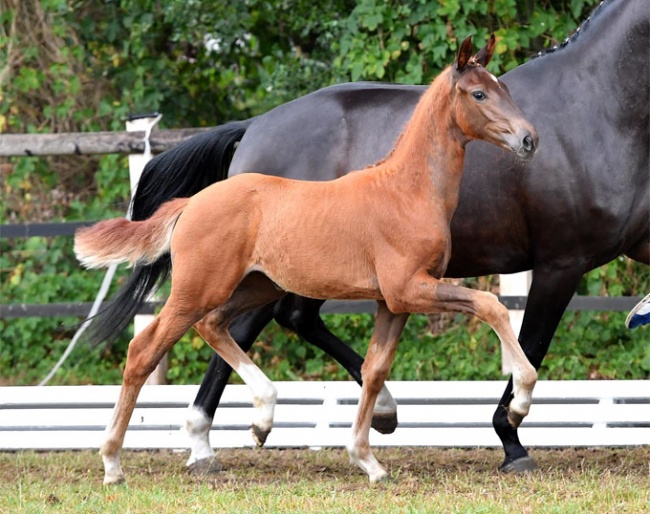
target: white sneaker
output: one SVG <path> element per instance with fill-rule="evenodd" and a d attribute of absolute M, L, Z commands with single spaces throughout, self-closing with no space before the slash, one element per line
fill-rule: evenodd
<path fill-rule="evenodd" d="M 632 329 L 650 323 L 650 294 L 648 294 L 631 310 L 626 319 L 625 324 L 627 328 Z"/>

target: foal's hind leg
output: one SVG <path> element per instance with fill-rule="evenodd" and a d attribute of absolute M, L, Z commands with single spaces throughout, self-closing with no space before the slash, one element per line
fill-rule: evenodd
<path fill-rule="evenodd" d="M 220 312 L 214 312 L 209 314 L 193 326 L 201 336 L 235 372 L 237 372 L 253 393 L 253 403 L 256 408 L 256 415 L 251 426 L 253 437 L 258 446 L 263 446 L 272 427 L 274 410 L 276 402 L 277 392 L 274 385 L 241 349 L 234 340 L 224 325 Z"/>
<path fill-rule="evenodd" d="M 347 447 L 351 462 L 356 464 L 367 473 L 371 482 L 378 482 L 387 477 L 387 472 L 378 462 L 371 451 L 369 443 L 369 432 L 374 404 L 380 392 L 389 373 L 398 341 L 409 315 L 408 313 L 396 314 L 391 313 L 384 302 L 378 302 L 378 307 L 374 329 L 364 364 L 362 368 L 363 384 L 357 413 L 353 428 L 353 439 Z"/>
<path fill-rule="evenodd" d="M 105 471 L 104 484 L 115 484 L 124 481 L 124 475 L 121 467 L 119 453 L 123 445 L 124 436 L 141 388 L 147 378 L 165 354 L 191 326 L 196 317 L 191 314 L 183 314 L 173 311 L 173 301 L 170 299 L 159 315 L 144 331 L 139 334 L 130 342 L 120 395 L 115 407 L 112 419 L 106 428 L 105 439 L 100 450 L 103 459 Z"/>
<path fill-rule="evenodd" d="M 216 352 L 212 357 L 196 397 L 189 409 L 186 426 L 190 441 L 191 454 L 186 464 L 190 473 L 195 474 L 210 474 L 219 471 L 219 464 L 210 443 L 210 430 L 212 426 L 215 413 L 224 390 L 232 373 L 232 369 Z M 243 351 L 248 351 L 261 331 L 273 318 L 273 303 L 244 314 L 236 318 L 229 327 L 230 334 Z"/>
<path fill-rule="evenodd" d="M 231 336 L 227 328 L 231 321 L 239 315 L 249 310 L 254 309 L 279 298 L 287 293 L 278 289 L 273 282 L 261 273 L 253 273 L 246 276 L 225 304 L 211 312 L 195 324 L 195 328 L 205 340 L 241 377 L 250 388 L 253 394 L 254 405 L 257 409 L 257 414 L 252 426 L 253 437 L 259 446 L 263 445 L 272 427 L 273 415 L 277 393 L 272 383 L 237 344 Z"/>

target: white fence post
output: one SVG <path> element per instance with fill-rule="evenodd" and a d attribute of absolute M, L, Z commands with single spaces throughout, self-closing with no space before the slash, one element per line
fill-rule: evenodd
<path fill-rule="evenodd" d="M 145 131 L 145 151 L 141 154 L 132 154 L 128 155 L 131 195 L 133 197 L 143 170 L 146 164 L 152 157 L 148 141 L 151 130 L 159 120 L 161 116 L 157 114 L 137 117 L 127 120 L 126 125 L 127 132 Z M 146 381 L 146 384 L 153 385 L 162 385 L 166 383 L 166 376 L 168 368 L 168 359 L 166 354 L 162 360 Z M 134 335 L 139 333 L 147 327 L 154 319 L 154 315 L 136 315 L 134 319 Z"/>
<path fill-rule="evenodd" d="M 499 275 L 500 285 L 500 296 L 528 296 L 528 294 L 532 280 L 532 272 L 529 271 L 510 274 L 503 274 Z M 521 329 L 524 314 L 524 310 L 509 310 L 510 321 L 514 332 L 518 336 Z"/>

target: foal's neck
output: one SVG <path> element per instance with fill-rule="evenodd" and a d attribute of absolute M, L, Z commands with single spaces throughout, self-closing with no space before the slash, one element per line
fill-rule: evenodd
<path fill-rule="evenodd" d="M 455 100 L 451 82 L 451 68 L 449 67 L 438 76 L 419 101 L 412 117 L 406 126 L 395 147 L 383 164 L 400 181 L 425 193 L 430 193 L 432 200 L 444 204 L 449 221 L 456 208 L 462 175 L 465 146 L 469 140 L 461 131 L 456 122 L 453 108 Z"/>

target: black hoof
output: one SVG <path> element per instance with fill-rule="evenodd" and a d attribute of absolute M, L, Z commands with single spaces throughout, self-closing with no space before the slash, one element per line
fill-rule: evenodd
<path fill-rule="evenodd" d="M 377 414 L 373 416 L 371 425 L 373 429 L 382 434 L 389 434 L 393 433 L 396 429 L 398 424 L 397 417 L 397 413 L 385 415 Z"/>
<path fill-rule="evenodd" d="M 215 475 L 219 473 L 222 469 L 222 467 L 216 456 L 215 457 L 202 459 L 190 464 L 187 468 L 189 474 L 195 476 L 206 476 Z"/>
<path fill-rule="evenodd" d="M 533 471 L 539 468 L 536 463 L 530 456 L 525 456 L 510 462 L 502 464 L 499 470 L 504 473 L 523 473 Z"/>
<path fill-rule="evenodd" d="M 262 430 L 254 424 L 251 428 L 253 434 L 253 438 L 255 441 L 258 447 L 263 447 L 270 432 L 270 430 Z"/>

